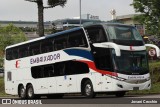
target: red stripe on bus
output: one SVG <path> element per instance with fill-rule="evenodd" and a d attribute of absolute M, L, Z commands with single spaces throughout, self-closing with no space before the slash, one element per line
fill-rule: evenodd
<path fill-rule="evenodd" d="M 107 74 L 108 75 L 114 76 L 118 76 L 116 72 L 107 71 L 105 70 L 101 70 L 97 69 L 94 62 L 81 60 L 75 60 L 77 61 L 85 63 L 89 66 L 89 68 L 95 71 L 105 75 Z"/>

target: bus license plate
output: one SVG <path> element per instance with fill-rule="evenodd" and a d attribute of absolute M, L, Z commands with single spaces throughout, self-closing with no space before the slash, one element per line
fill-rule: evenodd
<path fill-rule="evenodd" d="M 139 87 L 133 87 L 133 90 L 139 90 Z"/>

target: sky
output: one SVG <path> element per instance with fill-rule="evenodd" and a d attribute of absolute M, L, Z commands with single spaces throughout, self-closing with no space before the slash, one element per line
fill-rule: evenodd
<path fill-rule="evenodd" d="M 115 9 L 116 10 L 116 14 L 117 16 L 130 14 L 134 14 L 135 12 L 132 6 L 129 5 L 134 1 L 132 0 L 81 0 L 82 5 L 82 14 L 89 14 L 97 16 L 99 16 L 100 20 L 107 21 L 107 20 L 111 20 L 111 15 L 110 13 L 111 9 Z M 36 3 L 30 2 L 23 0 L 0 0 L 1 1 L 0 6 L 0 20 L 7 21 L 20 21 L 18 20 L 25 21 L 36 21 L 38 20 L 38 16 L 37 14 L 38 12 Z M 58 6 L 54 8 L 46 9 L 44 11 L 44 20 L 47 21 L 52 21 L 54 20 L 68 18 L 79 17 L 79 2 L 80 0 L 67 0 L 67 5 L 66 3 L 65 7 Z M 46 5 L 47 0 L 44 0 L 44 4 Z"/>

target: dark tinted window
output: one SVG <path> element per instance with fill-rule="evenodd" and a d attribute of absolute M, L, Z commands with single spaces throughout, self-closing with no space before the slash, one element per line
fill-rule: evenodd
<path fill-rule="evenodd" d="M 35 55 L 40 54 L 40 43 L 31 43 L 29 49 L 29 54 L 31 55 Z"/>
<path fill-rule="evenodd" d="M 54 75 L 54 70 L 53 65 L 47 65 L 43 67 L 44 78 L 45 77 L 53 77 Z"/>
<path fill-rule="evenodd" d="M 112 65 L 111 56 L 110 49 L 100 48 L 96 48 L 93 50 L 97 53 L 95 54 L 94 55 L 95 63 L 97 68 L 103 70 L 112 70 Z"/>
<path fill-rule="evenodd" d="M 12 60 L 12 50 L 11 49 L 7 49 L 6 52 L 6 59 L 8 60 Z"/>
<path fill-rule="evenodd" d="M 54 71 L 53 64 L 49 64 L 51 65 L 47 65 L 32 67 L 31 69 L 32 77 L 35 78 L 40 78 L 53 77 L 54 75 Z"/>
<path fill-rule="evenodd" d="M 32 77 L 35 78 L 43 78 L 47 77 L 60 76 L 69 75 L 80 74 L 89 73 L 89 70 L 88 65 L 82 62 L 74 61 L 64 61 L 66 62 L 61 62 L 53 64 L 39 66 L 33 67 L 31 69 Z"/>
<path fill-rule="evenodd" d="M 12 59 L 18 59 L 18 48 L 14 48 L 12 51 Z"/>
<path fill-rule="evenodd" d="M 92 43 L 96 43 L 105 42 L 107 41 L 105 33 L 103 28 L 99 26 L 95 27 L 92 27 L 86 28 L 87 32 L 88 32 L 89 38 Z"/>
<path fill-rule="evenodd" d="M 67 48 L 67 36 L 65 35 L 60 36 L 62 37 L 56 37 L 54 42 L 55 52 L 56 50 L 60 50 L 66 48 Z"/>
<path fill-rule="evenodd" d="M 67 71 L 67 75 L 80 74 L 88 73 L 89 71 L 88 65 L 82 62 L 75 61 L 71 61 L 67 63 L 68 69 L 65 71 Z"/>
<path fill-rule="evenodd" d="M 53 45 L 53 41 L 51 40 L 45 40 L 41 42 L 41 52 L 44 53 L 50 52 L 53 51 L 53 47 L 54 49 Z"/>
<path fill-rule="evenodd" d="M 55 71 L 54 69 L 55 73 L 55 76 L 72 75 L 77 74 L 81 74 L 88 73 L 89 72 L 89 68 L 88 65 L 82 62 L 74 61 L 64 61 L 66 62 L 61 62 L 54 64 Z"/>
<path fill-rule="evenodd" d="M 54 66 L 55 76 L 61 76 L 65 75 L 66 69 L 66 62 L 62 62 L 58 63 L 55 63 Z"/>
<path fill-rule="evenodd" d="M 20 46 L 19 51 L 19 58 L 27 57 L 29 53 L 28 50 L 28 46 L 27 45 L 25 46 Z"/>
<path fill-rule="evenodd" d="M 78 31 L 74 31 L 76 32 L 69 33 L 69 36 L 68 47 L 87 47 L 88 46 L 87 43 L 85 35 L 83 31 L 84 30 L 80 30 Z"/>
<path fill-rule="evenodd" d="M 58 36 L 53 38 L 41 40 L 42 41 L 38 41 L 31 43 L 30 43 L 23 45 L 15 47 L 11 49 L 7 49 L 6 52 L 6 58 L 7 60 L 11 60 L 25 57 L 30 56 L 36 55 L 49 52 L 55 51 L 63 49 L 70 47 L 88 47 L 87 41 L 84 33 L 82 29 L 77 31 L 76 31 L 69 33 L 68 33 L 61 35 Z"/>
<path fill-rule="evenodd" d="M 32 67 L 31 69 L 32 77 L 35 78 L 42 78 L 43 77 L 42 70 L 41 66 L 36 66 L 38 67 Z"/>

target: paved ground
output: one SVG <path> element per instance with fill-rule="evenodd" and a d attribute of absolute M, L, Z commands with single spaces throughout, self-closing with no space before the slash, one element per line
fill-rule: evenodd
<path fill-rule="evenodd" d="M 151 101 L 152 100 L 156 100 L 160 105 L 160 94 L 158 95 L 127 95 L 124 97 L 118 98 L 113 95 L 104 95 L 106 96 L 99 95 L 95 98 L 92 99 L 83 97 L 84 96 L 64 96 L 64 98 L 62 99 L 48 99 L 45 97 L 43 97 L 39 100 L 42 100 L 43 105 L 44 104 L 133 104 L 131 103 L 133 99 L 134 100 L 147 100 Z"/>
<path fill-rule="evenodd" d="M 84 97 L 80 96 L 66 96 L 62 99 L 49 99 L 43 98 L 41 99 L 42 101 L 45 100 L 49 102 L 54 103 L 52 104 L 34 105 L 0 105 L 0 107 L 159 107 L 160 105 L 160 103 L 158 104 L 117 104 L 117 102 L 121 102 L 126 101 L 129 99 L 132 100 L 136 99 L 143 100 L 141 99 L 154 100 L 158 100 L 160 102 L 160 95 L 132 95 L 128 95 L 122 98 L 117 98 L 114 96 L 99 96 L 93 99 L 88 99 Z M 109 102 L 110 100 L 110 104 L 106 104 Z"/>

